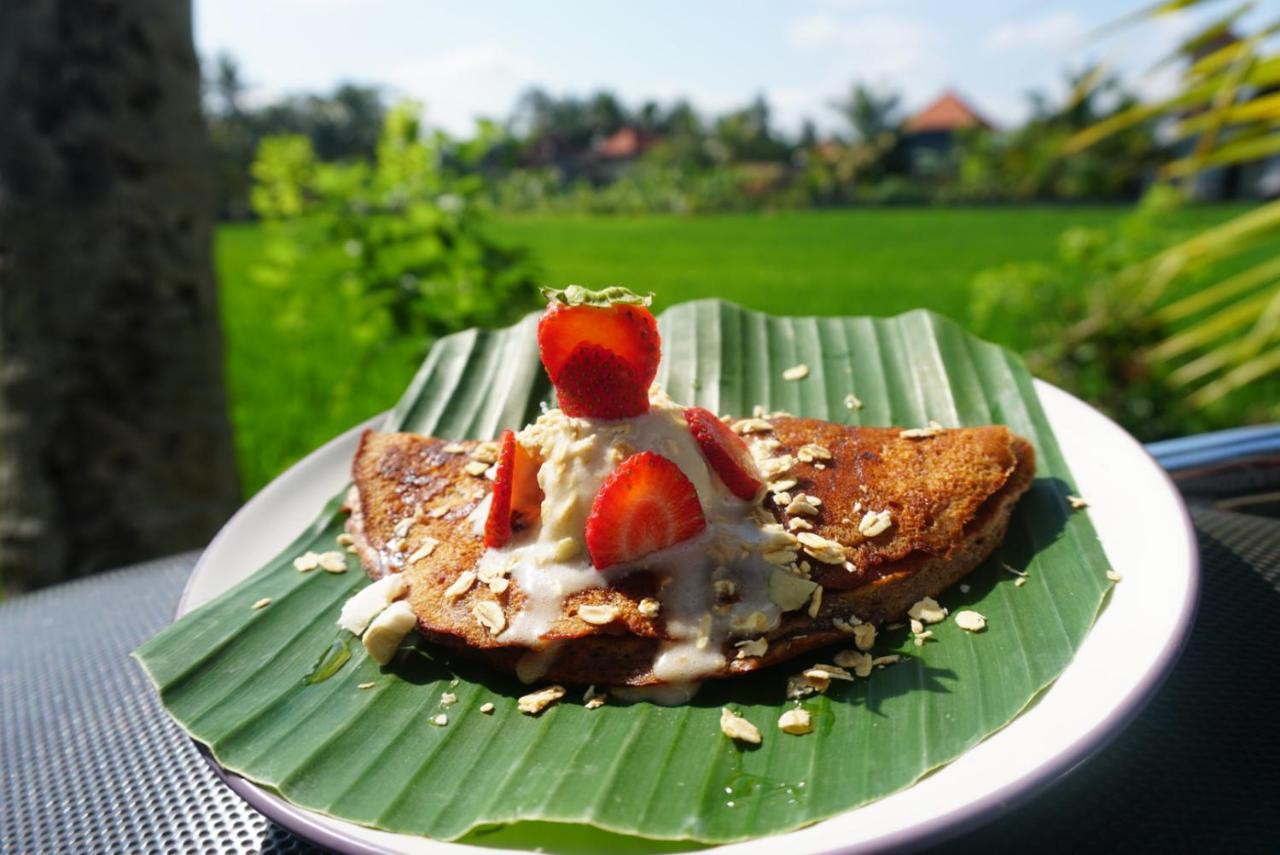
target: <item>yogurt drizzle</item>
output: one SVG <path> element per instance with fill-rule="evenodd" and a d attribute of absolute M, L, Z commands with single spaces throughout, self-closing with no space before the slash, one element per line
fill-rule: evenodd
<path fill-rule="evenodd" d="M 531 648 L 518 669 L 521 679 L 534 680 L 544 672 L 555 654 L 544 635 L 564 614 L 566 598 L 585 590 L 609 586 L 641 569 L 658 576 L 662 619 L 671 638 L 662 642 L 652 667 L 655 676 L 666 683 L 684 685 L 676 694 L 691 696 L 689 685 L 725 666 L 728 641 L 758 636 L 779 625 L 782 610 L 770 597 L 770 579 L 782 570 L 760 558 L 774 536 L 753 514 L 754 505 L 731 494 L 707 465 L 685 422 L 682 409 L 656 385 L 650 392 L 650 412 L 632 419 L 612 421 L 568 417 L 558 410 L 550 410 L 516 436 L 518 441 L 543 461 L 537 477 L 544 496 L 539 523 L 500 549 L 486 550 L 476 572 L 508 573 L 525 597 L 525 605 L 498 638 L 500 642 Z M 624 458 L 639 451 L 654 451 L 673 460 L 696 487 L 708 526 L 697 536 L 633 562 L 599 571 L 592 567 L 584 545 L 573 557 L 563 559 L 565 538 L 584 539 L 586 518 L 601 483 Z"/>

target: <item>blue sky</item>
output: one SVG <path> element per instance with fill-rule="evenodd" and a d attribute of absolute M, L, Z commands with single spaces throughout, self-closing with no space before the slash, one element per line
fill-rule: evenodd
<path fill-rule="evenodd" d="M 196 0 L 196 42 L 203 58 L 225 50 L 237 58 L 257 100 L 291 92 L 326 90 L 343 79 L 384 85 L 391 93 L 423 99 L 430 119 L 458 133 L 468 130 L 475 115 L 505 116 L 520 91 L 535 83 L 555 92 L 583 94 L 606 86 L 630 102 L 686 96 L 705 112 L 719 112 L 744 103 L 759 91 L 770 97 L 779 125 L 793 131 L 806 115 L 830 129 L 837 121 L 826 104 L 856 79 L 901 91 L 909 108 L 921 106 L 946 87 L 955 86 L 997 122 L 1012 123 L 1026 114 L 1025 93 L 1033 88 L 1061 93 L 1063 72 L 1092 58 L 1107 60 L 1146 94 L 1167 87 L 1167 75 L 1146 73 L 1151 65 L 1197 23 L 1190 15 L 1180 15 L 1101 39 L 1092 35 L 1098 27 L 1147 0 L 1093 0 L 1071 3 L 1018 0 L 811 0 L 785 3 L 754 0 L 646 0 L 642 3 L 564 2 L 439 2 L 405 0 Z"/>

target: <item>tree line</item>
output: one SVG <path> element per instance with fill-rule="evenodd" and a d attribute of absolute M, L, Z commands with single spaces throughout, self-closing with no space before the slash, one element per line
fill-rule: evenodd
<path fill-rule="evenodd" d="M 1067 80 L 1072 95 L 1060 103 L 1041 93 L 1029 93 L 1030 118 L 1019 126 L 999 130 L 982 125 L 957 130 L 943 145 L 924 146 L 908 129 L 901 95 L 855 82 L 828 106 L 836 128 L 824 134 L 814 119 L 805 120 L 795 134 L 780 129 L 767 98 L 759 94 L 739 108 L 707 117 L 685 99 L 629 105 L 611 91 L 558 95 L 536 87 L 525 90 L 502 120 L 478 120 L 474 136 L 441 146 L 442 157 L 466 147 L 465 164 L 484 178 L 492 204 L 508 210 L 565 209 L 595 212 L 690 211 L 761 207 L 798 207 L 894 202 L 1104 199 L 1134 199 L 1170 152 L 1161 147 L 1151 123 L 1138 123 L 1109 139 L 1103 147 L 1065 158 L 1061 144 L 1075 133 L 1131 108 L 1138 100 L 1116 80 L 1085 72 Z M 305 136 L 321 162 L 371 160 L 390 104 L 379 87 L 344 83 L 328 93 L 293 95 L 255 106 L 247 101 L 245 80 L 234 58 L 218 56 L 205 79 L 204 104 L 212 145 L 219 217 L 229 220 L 251 217 L 251 166 L 263 139 L 283 135 Z"/>

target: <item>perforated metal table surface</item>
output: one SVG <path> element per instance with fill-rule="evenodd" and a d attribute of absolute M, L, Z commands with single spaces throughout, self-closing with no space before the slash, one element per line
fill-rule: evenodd
<path fill-rule="evenodd" d="M 0 604 L 0 852 L 307 852 L 311 846 L 262 817 L 219 782 L 191 742 L 166 716 L 129 652 L 171 619 L 182 587 L 197 557 L 192 552 L 29 594 Z M 1273 629 L 1280 621 L 1280 523 L 1268 518 L 1201 507 L 1192 511 L 1200 536 L 1203 572 L 1202 601 L 1187 650 L 1171 677 L 1141 716 L 1107 748 L 1036 799 L 941 847 L 947 851 L 1168 851 L 1280 851 L 1280 814 L 1274 802 L 1280 786 L 1277 728 L 1280 716 L 1280 657 Z"/>

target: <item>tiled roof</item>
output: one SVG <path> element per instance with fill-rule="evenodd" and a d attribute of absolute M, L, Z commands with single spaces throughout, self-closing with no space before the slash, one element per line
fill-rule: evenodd
<path fill-rule="evenodd" d="M 933 102 L 906 120 L 903 128 L 910 133 L 947 131 L 974 126 L 990 128 L 991 124 L 981 116 L 955 92 L 947 91 Z"/>
<path fill-rule="evenodd" d="M 620 129 L 596 145 L 595 152 L 597 156 L 607 159 L 619 159 L 635 157 L 641 154 L 653 145 L 660 138 L 656 135 L 627 126 Z"/>

